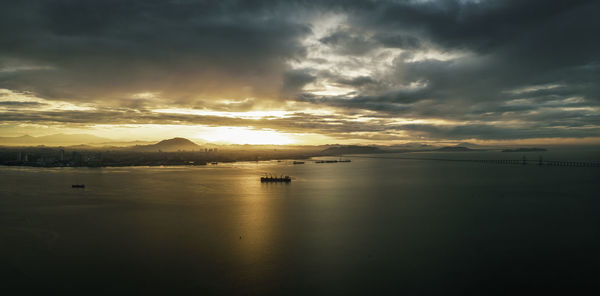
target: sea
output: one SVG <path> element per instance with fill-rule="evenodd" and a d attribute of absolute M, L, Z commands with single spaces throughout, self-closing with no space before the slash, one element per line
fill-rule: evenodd
<path fill-rule="evenodd" d="M 600 149 L 519 153 L 483 152 L 409 153 L 342 156 L 352 162 L 316 163 L 317 159 L 339 159 L 335 156 L 310 159 L 303 164 L 293 164 L 292 160 L 226 163 L 202 166 L 160 167 L 64 168 L 0 167 L 0 290 L 2 295 L 143 295 L 147 294 L 244 295 L 487 295 L 564 293 L 577 294 L 587 288 L 597 288 L 600 274 L 600 168 L 537 165 L 537 159 L 600 162 Z M 434 160 L 507 159 L 522 160 L 524 155 L 529 161 L 526 165 Z M 290 175 L 291 183 L 260 183 L 260 177 L 266 175 Z M 72 188 L 71 184 L 85 184 L 85 188 Z"/>

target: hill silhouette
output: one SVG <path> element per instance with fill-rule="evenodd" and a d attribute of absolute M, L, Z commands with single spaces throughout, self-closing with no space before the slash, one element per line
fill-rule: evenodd
<path fill-rule="evenodd" d="M 381 153 L 383 152 L 380 148 L 371 146 L 361 146 L 349 145 L 351 146 L 346 146 L 330 147 L 320 152 L 326 155 L 351 154 L 364 154 L 377 153 Z"/>
<path fill-rule="evenodd" d="M 159 151 L 167 152 L 182 151 L 198 151 L 200 148 L 200 146 L 193 142 L 185 138 L 177 137 L 175 138 L 163 140 L 155 144 L 147 145 L 138 145 L 133 147 L 134 150 L 139 151 L 154 151 L 152 152 Z"/>

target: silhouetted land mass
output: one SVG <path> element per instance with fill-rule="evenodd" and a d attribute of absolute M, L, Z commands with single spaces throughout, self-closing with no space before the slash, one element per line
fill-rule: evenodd
<path fill-rule="evenodd" d="M 503 152 L 540 152 L 547 151 L 547 149 L 541 148 L 519 148 L 515 149 L 505 149 L 501 151 Z"/>
<path fill-rule="evenodd" d="M 467 147 L 459 146 L 447 146 L 437 149 L 436 149 L 432 151 L 447 152 L 462 152 L 481 151 L 486 151 L 482 149 L 472 149 Z"/>
<path fill-rule="evenodd" d="M 157 151 L 167 152 L 186 151 L 196 151 L 201 149 L 201 146 L 187 139 L 178 137 L 170 139 L 166 140 L 163 140 L 155 144 L 149 145 L 137 145 L 131 148 L 137 151 L 148 151 L 152 152 Z"/>
<path fill-rule="evenodd" d="M 45 167 L 67 167 L 142 166 L 181 165 L 203 165 L 214 162 L 257 161 L 266 160 L 295 159 L 304 159 L 317 156 L 325 156 L 347 154 L 379 153 L 383 151 L 377 147 L 367 146 L 286 146 L 264 145 L 199 145 L 185 138 L 173 138 L 149 145 L 138 145 L 127 147 L 98 147 L 82 145 L 63 147 L 47 147 L 43 146 L 27 147 L 0 147 L 0 165 L 30 166 Z"/>
<path fill-rule="evenodd" d="M 322 151 L 323 155 L 328 155 L 349 154 L 365 154 L 382 153 L 386 152 L 381 149 L 377 147 L 371 146 L 360 146 L 353 145 L 349 146 L 344 146 L 330 147 Z"/>

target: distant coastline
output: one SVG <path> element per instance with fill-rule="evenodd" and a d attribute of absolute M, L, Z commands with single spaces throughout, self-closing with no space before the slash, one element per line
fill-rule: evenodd
<path fill-rule="evenodd" d="M 510 152 L 543 152 L 548 150 L 541 148 L 526 148 L 504 149 L 467 143 L 460 143 L 454 146 L 436 146 L 417 143 L 409 143 L 391 146 L 363 145 L 341 145 L 337 144 L 312 146 L 308 145 L 287 146 L 269 145 L 219 145 L 207 143 L 199 144 L 184 138 L 177 137 L 160 141 L 153 144 L 136 141 L 130 142 L 136 144 L 124 147 L 114 146 L 92 146 L 80 144 L 72 146 L 56 146 L 52 147 L 44 146 L 0 146 L 0 165 L 9 166 L 54 167 L 112 167 L 145 166 L 202 166 L 245 161 L 300 160 L 316 157 L 328 156 L 338 158 L 344 155 L 359 154 L 401 153 L 420 152 L 439 152 L 450 153 L 495 151 Z"/>
<path fill-rule="evenodd" d="M 500 152 L 504 152 L 541 152 L 547 151 L 547 149 L 541 148 L 519 148 L 517 149 L 505 149 Z"/>
<path fill-rule="evenodd" d="M 138 145 L 130 147 L 84 147 L 79 146 L 71 147 L 47 147 L 43 146 L 29 147 L 0 147 L 0 165 L 11 166 L 52 167 L 117 167 L 140 166 L 198 166 L 247 161 L 292 160 L 307 159 L 311 157 L 326 156 L 338 157 L 344 154 L 369 154 L 386 152 L 376 147 L 347 145 L 343 146 L 285 146 L 281 147 L 271 146 L 251 146 L 221 147 L 211 146 L 203 147 L 183 138 L 176 138 L 149 145 Z"/>
<path fill-rule="evenodd" d="M 436 149 L 432 151 L 441 152 L 473 152 L 480 151 L 478 152 L 484 151 L 488 151 L 485 149 L 472 149 L 467 147 L 459 146 L 447 146 L 437 149 Z"/>

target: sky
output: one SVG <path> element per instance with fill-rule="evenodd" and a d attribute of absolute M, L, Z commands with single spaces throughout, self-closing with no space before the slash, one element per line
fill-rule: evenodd
<path fill-rule="evenodd" d="M 310 1 L 80 0 L 0 1 L 0 136 L 45 135 L 56 133 L 83 133 L 120 140 L 157 140 L 179 136 L 201 141 L 244 144 L 314 144 L 337 143 L 377 144 L 462 141 L 488 143 L 600 143 L 600 17 L 600 1 L 568 0 L 480 0 Z"/>

